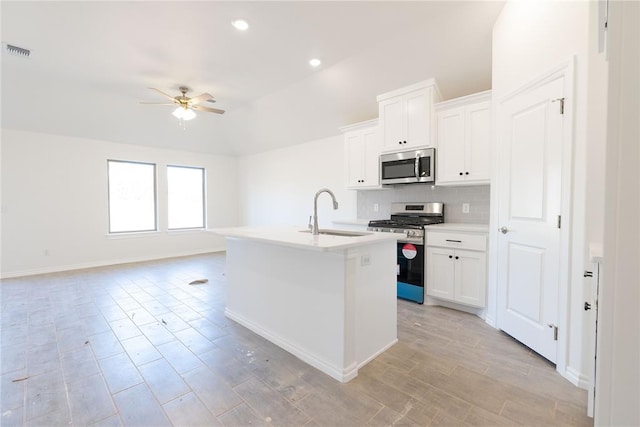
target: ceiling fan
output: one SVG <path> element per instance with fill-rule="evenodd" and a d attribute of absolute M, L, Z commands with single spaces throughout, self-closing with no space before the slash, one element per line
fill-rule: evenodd
<path fill-rule="evenodd" d="M 196 116 L 193 110 L 210 112 L 218 114 L 223 114 L 225 110 L 218 109 L 197 105 L 203 102 L 215 102 L 212 95 L 204 93 L 195 97 L 189 97 L 185 95 L 189 92 L 189 88 L 185 86 L 178 87 L 182 95 L 180 95 L 173 97 L 155 88 L 148 88 L 171 100 L 171 103 L 141 102 L 141 104 L 162 105 L 177 105 L 177 109 L 172 113 L 176 117 L 183 120 L 190 120 Z"/>

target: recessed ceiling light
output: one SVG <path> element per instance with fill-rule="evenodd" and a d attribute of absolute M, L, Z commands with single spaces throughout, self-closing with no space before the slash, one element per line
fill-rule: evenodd
<path fill-rule="evenodd" d="M 314 58 L 310 60 L 309 63 L 312 67 L 319 67 L 317 66 L 321 65 L 321 61 L 319 59 L 315 58 Z"/>
<path fill-rule="evenodd" d="M 248 22 L 242 19 L 239 19 L 232 21 L 232 24 L 237 30 L 242 31 L 246 31 L 249 27 L 249 26 Z"/>

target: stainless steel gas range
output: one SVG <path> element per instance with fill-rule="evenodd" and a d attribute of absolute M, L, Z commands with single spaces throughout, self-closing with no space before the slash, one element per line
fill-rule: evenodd
<path fill-rule="evenodd" d="M 397 294 L 399 298 L 410 300 L 422 304 L 424 300 L 425 275 L 425 227 L 431 224 L 444 223 L 444 204 L 439 202 L 414 202 L 412 203 L 393 203 L 391 207 L 391 218 L 387 220 L 373 220 L 369 222 L 368 230 L 398 233 L 405 235 L 397 241 Z"/>

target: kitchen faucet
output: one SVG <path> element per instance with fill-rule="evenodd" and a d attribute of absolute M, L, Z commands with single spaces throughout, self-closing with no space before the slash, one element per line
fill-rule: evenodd
<path fill-rule="evenodd" d="M 334 210 L 338 209 L 338 203 L 332 191 L 326 188 L 322 188 L 315 194 L 314 201 L 314 205 L 313 226 L 311 227 L 311 231 L 313 235 L 318 235 L 319 233 L 318 221 L 317 206 L 317 201 L 320 194 L 324 192 L 328 193 L 331 197 L 333 201 L 333 208 Z"/>

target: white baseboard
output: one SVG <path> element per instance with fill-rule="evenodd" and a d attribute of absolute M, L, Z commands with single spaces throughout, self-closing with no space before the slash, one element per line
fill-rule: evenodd
<path fill-rule="evenodd" d="M 486 311 L 484 308 L 480 308 L 457 303 L 436 298 L 429 296 L 425 296 L 424 305 L 431 306 L 441 306 L 475 315 L 479 317 L 484 320 Z"/>
<path fill-rule="evenodd" d="M 579 372 L 575 369 L 571 367 L 567 367 L 564 373 L 561 373 L 565 378 L 573 384 L 580 388 L 585 389 L 589 389 L 590 382 L 590 378 L 586 375 Z"/>
<path fill-rule="evenodd" d="M 362 368 L 363 367 L 384 352 L 390 348 L 398 342 L 397 338 L 391 342 L 375 353 L 363 361 L 359 363 L 358 364 L 358 369 Z"/>
<path fill-rule="evenodd" d="M 488 315 L 487 315 L 485 319 L 485 322 L 492 327 L 496 329 L 497 329 L 497 324 L 496 319 Z"/>
<path fill-rule="evenodd" d="M 277 345 L 312 366 L 339 381 L 345 383 L 356 377 L 358 372 L 358 366 L 354 363 L 344 368 L 338 367 L 330 363 L 302 348 L 288 341 L 277 334 L 265 329 L 259 325 L 232 311 L 227 308 L 225 311 L 226 316 L 259 335 Z"/>
<path fill-rule="evenodd" d="M 149 257 L 147 256 L 116 259 L 83 263 L 58 266 L 52 266 L 16 271 L 4 272 L 0 273 L 0 279 L 4 279 L 52 273 L 69 271 L 93 268 L 132 263 L 150 261 L 196 255 L 208 253 L 225 251 L 224 247 L 210 248 L 205 250 L 187 251 L 174 253 L 158 256 Z"/>

